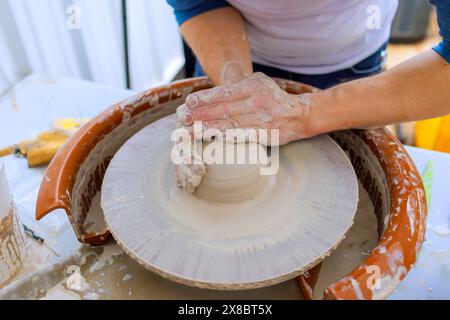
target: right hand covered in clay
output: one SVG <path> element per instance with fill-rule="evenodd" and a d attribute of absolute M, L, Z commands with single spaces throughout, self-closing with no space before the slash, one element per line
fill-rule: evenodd
<path fill-rule="evenodd" d="M 179 107 L 177 112 L 179 123 L 188 127 L 197 121 L 201 121 L 205 129 L 217 129 L 224 135 L 227 129 L 241 128 L 246 129 L 267 129 L 270 136 L 270 131 L 275 129 L 279 131 L 279 141 L 259 142 L 270 145 L 283 145 L 296 140 L 310 137 L 309 126 L 311 111 L 310 94 L 296 95 L 290 94 L 281 89 L 272 79 L 262 73 L 256 73 L 234 84 L 216 87 L 212 89 L 205 90 L 194 93 L 188 96 L 185 104 Z"/>

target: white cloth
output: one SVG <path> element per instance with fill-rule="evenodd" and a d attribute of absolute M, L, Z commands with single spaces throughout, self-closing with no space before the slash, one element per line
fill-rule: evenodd
<path fill-rule="evenodd" d="M 371 55 L 385 43 L 389 38 L 391 26 L 398 4 L 398 0 L 257 0 L 227 0 L 230 4 L 240 11 L 246 21 L 246 28 L 253 56 L 254 62 L 301 74 L 324 74 L 348 68 L 353 66 Z"/>

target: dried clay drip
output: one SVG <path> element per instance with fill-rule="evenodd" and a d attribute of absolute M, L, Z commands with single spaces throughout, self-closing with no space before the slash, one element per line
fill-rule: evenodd
<path fill-rule="evenodd" d="M 26 254 L 26 241 L 23 229 L 20 224 L 12 203 L 8 187 L 4 170 L 2 163 L 0 163 L 0 288 L 10 279 L 14 276 L 21 267 Z"/>

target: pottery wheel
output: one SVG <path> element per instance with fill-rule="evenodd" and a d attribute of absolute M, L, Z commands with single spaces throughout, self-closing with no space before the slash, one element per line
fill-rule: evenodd
<path fill-rule="evenodd" d="M 114 237 L 127 253 L 148 269 L 174 281 L 196 287 L 227 290 L 249 289 L 273 285 L 294 278 L 320 262 L 341 242 L 353 223 L 358 201 L 358 188 L 356 175 L 346 155 L 330 137 L 324 136 L 297 142 L 281 147 L 279 154 L 279 169 L 276 175 L 261 177 L 255 170 L 230 167 L 219 169 L 213 165 L 207 168 L 207 173 L 202 184 L 195 194 L 190 194 L 176 187 L 174 166 L 171 160 L 172 143 L 170 139 L 175 126 L 175 118 L 171 116 L 162 119 L 146 127 L 126 142 L 112 160 L 104 178 L 101 201 L 106 221 Z M 236 187 L 224 192 L 234 193 L 230 202 L 220 198 L 220 181 L 213 183 L 215 179 L 226 179 L 231 175 L 236 181 Z"/>

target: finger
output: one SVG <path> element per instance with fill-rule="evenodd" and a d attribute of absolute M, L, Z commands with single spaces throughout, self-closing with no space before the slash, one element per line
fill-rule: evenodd
<path fill-rule="evenodd" d="M 209 107 L 204 107 L 200 108 L 190 109 L 190 114 L 192 115 L 193 121 L 203 121 L 201 122 L 224 120 L 238 116 L 247 114 L 252 113 L 253 109 L 254 109 L 251 100 L 241 100 L 237 101 L 220 103 Z"/>
<path fill-rule="evenodd" d="M 187 106 L 184 104 L 180 106 L 179 106 L 176 111 L 177 117 L 177 127 L 182 126 L 191 126 L 193 123 L 193 118 L 191 113 Z"/>
<path fill-rule="evenodd" d="M 204 128 L 217 128 L 222 131 L 229 129 L 249 129 L 253 128 L 258 129 L 268 129 L 271 127 L 269 119 L 271 117 L 264 114 L 246 114 L 244 115 L 240 115 L 225 119 L 205 121 L 204 123 Z"/>
<path fill-rule="evenodd" d="M 237 121 L 230 119 L 231 120 L 210 121 L 205 123 L 204 126 L 206 130 L 217 130 L 220 134 L 219 138 L 228 135 L 232 138 L 240 135 L 253 136 L 257 136 L 258 129 L 263 129 L 263 127 L 257 125 L 241 126 Z"/>
<path fill-rule="evenodd" d="M 274 128 L 268 123 L 261 120 L 261 118 L 265 119 L 264 115 L 256 115 L 252 114 L 227 120 L 204 122 L 204 128 L 219 130 L 222 134 L 217 136 L 218 139 L 231 143 L 242 142 L 257 142 L 263 145 L 276 146 L 286 143 L 284 140 L 288 142 L 293 140 L 286 140 L 282 132 L 278 129 Z"/>
<path fill-rule="evenodd" d="M 224 102 L 229 102 L 243 99 L 247 98 L 251 95 L 247 93 L 238 86 L 220 86 L 215 88 L 199 91 L 191 94 L 187 97 L 186 102 L 187 107 L 191 109 L 205 107 Z"/>

